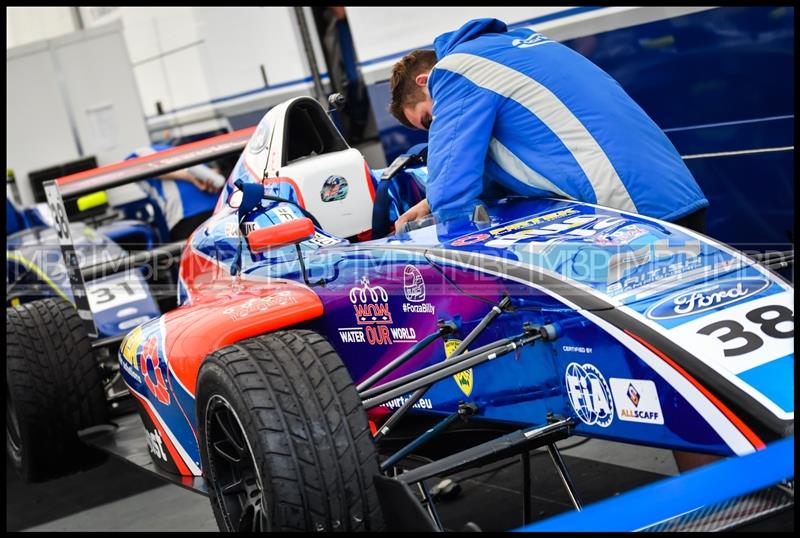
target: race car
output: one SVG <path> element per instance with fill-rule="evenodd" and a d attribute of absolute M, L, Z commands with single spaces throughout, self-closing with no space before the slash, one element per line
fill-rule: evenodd
<path fill-rule="evenodd" d="M 180 260 L 179 307 L 130 331 L 120 346 L 118 358 L 122 375 L 136 401 L 144 431 L 127 421 L 106 425 L 88 418 L 79 425 L 85 443 L 124 457 L 180 485 L 208 495 L 220 530 L 442 530 L 425 480 L 545 446 L 576 508 L 581 509 L 580 496 L 554 443 L 574 435 L 729 457 L 750 455 L 793 435 L 793 285 L 766 267 L 715 240 L 667 222 L 586 203 L 555 199 L 502 198 L 447 220 L 424 219 L 379 239 L 369 239 L 373 230 L 424 197 L 425 167 L 416 157 L 385 170 L 371 171 L 358 151 L 348 146 L 318 102 L 301 96 L 269 110 L 249 140 L 220 197 L 215 213 L 191 235 Z M 501 426 L 510 433 L 411 468 L 406 458 L 459 422 L 476 427 Z M 400 423 L 419 423 L 416 439 L 386 454 L 386 449 Z M 81 184 L 55 181 L 49 191 L 81 192 Z M 7 326 L 9 339 L 28 340 L 29 328 Z M 89 340 L 76 322 L 70 333 L 86 349 Z M 92 181 L 118 181 L 109 172 L 99 171 Z M 409 486 L 419 486 L 423 503 Z M 177 154 L 172 165 L 186 165 Z"/>
<path fill-rule="evenodd" d="M 148 181 L 149 191 L 134 190 L 117 197 L 108 196 L 105 186 L 92 186 L 69 200 L 55 214 L 46 202 L 23 208 L 7 198 L 6 258 L 7 306 L 7 326 L 16 327 L 26 335 L 20 340 L 10 328 L 7 379 L 8 408 L 7 450 L 16 469 L 28 480 L 56 476 L 71 469 L 57 464 L 59 458 L 80 460 L 85 447 L 79 444 L 74 431 L 64 436 L 50 424 L 85 425 L 82 413 L 94 417 L 91 422 L 106 422 L 107 408 L 117 413 L 130 408 L 128 391 L 120 376 L 116 351 L 123 336 L 133 328 L 176 306 L 177 259 L 186 239 L 170 243 L 173 234 L 163 208 L 164 201 L 147 192 L 169 190 L 147 172 L 140 176 Z M 69 381 L 75 381 L 75 396 L 91 410 L 75 413 L 71 405 L 47 410 L 28 398 L 31 386 Z M 88 334 L 93 338 L 90 349 L 76 344 L 70 328 L 88 321 Z M 63 229 L 55 215 L 74 217 L 69 227 L 68 258 L 64 259 Z M 28 465 L 31 450 L 56 463 L 52 465 Z M 190 171 L 196 175 L 208 174 L 205 165 L 193 165 Z M 246 139 L 217 156 L 241 151 Z M 180 203 L 170 209 L 178 222 L 182 217 Z M 83 319 L 72 305 L 86 304 Z M 169 158 L 169 153 L 150 157 L 150 165 L 154 159 Z M 63 369 L 66 355 L 71 358 L 70 368 Z M 188 182 L 184 190 L 198 190 Z M 85 173 L 77 173 L 72 179 L 84 177 Z"/>

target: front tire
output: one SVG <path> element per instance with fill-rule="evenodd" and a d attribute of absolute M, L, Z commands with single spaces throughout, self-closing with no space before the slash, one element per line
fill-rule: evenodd
<path fill-rule="evenodd" d="M 100 369 L 92 351 L 90 339 L 73 305 L 62 298 L 48 298 L 7 309 L 7 356 L 6 365 L 7 387 L 7 453 L 17 473 L 27 482 L 44 481 L 81 470 L 100 461 L 103 455 L 80 442 L 77 431 L 107 422 L 107 407 Z"/>
<path fill-rule="evenodd" d="M 200 368 L 197 384 L 197 411 L 201 458 L 217 523 L 221 530 L 369 531 L 382 529 L 383 522 L 372 477 L 379 473 L 377 455 L 364 410 L 348 372 L 337 354 L 323 337 L 311 331 L 291 330 L 257 336 L 211 353 Z"/>

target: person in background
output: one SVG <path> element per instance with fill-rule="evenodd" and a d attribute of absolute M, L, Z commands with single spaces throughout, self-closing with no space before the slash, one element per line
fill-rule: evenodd
<path fill-rule="evenodd" d="M 366 87 L 357 68 L 357 61 L 352 37 L 346 17 L 345 8 L 340 6 L 326 7 L 322 15 L 324 29 L 322 33 L 322 42 L 328 63 L 332 90 L 342 94 L 346 99 L 339 116 L 342 122 L 343 134 L 350 145 L 357 145 L 363 141 L 369 120 L 370 108 Z"/>
<path fill-rule="evenodd" d="M 577 52 L 525 27 L 509 31 L 505 23 L 496 19 L 477 19 L 434 39 L 434 50 L 415 50 L 396 63 L 392 71 L 390 112 L 406 127 L 429 130 L 427 198 L 402 215 L 395 223 L 396 227 L 433 212 L 440 219 L 475 207 L 480 199 L 512 193 L 536 197 L 556 197 L 587 202 L 670 221 L 704 232 L 707 200 L 670 140 L 613 78 Z"/>
<path fill-rule="evenodd" d="M 142 181 L 137 183 L 159 207 L 166 221 L 171 242 L 186 238 L 203 222 L 212 214 L 220 191 L 225 183 L 225 177 L 207 165 L 200 164 Z M 126 160 L 169 149 L 172 147 L 164 144 L 152 144 L 154 145 L 139 148 L 127 156 Z"/>

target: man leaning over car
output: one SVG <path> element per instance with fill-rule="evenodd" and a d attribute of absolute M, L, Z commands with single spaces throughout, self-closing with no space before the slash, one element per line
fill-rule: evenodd
<path fill-rule="evenodd" d="M 531 196 L 553 196 L 587 202 L 670 221 L 704 232 L 707 200 L 668 137 L 607 73 L 573 50 L 524 27 L 509 32 L 505 23 L 496 19 L 477 19 L 434 39 L 434 50 L 419 50 L 411 52 L 395 64 L 390 81 L 391 93 L 390 111 L 404 126 L 429 130 L 427 198 L 398 218 L 395 227 L 433 212 L 439 218 L 474 208 L 479 199 L 513 193 Z"/>

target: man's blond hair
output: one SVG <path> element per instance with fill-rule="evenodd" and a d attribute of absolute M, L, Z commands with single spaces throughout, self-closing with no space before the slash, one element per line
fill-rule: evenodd
<path fill-rule="evenodd" d="M 415 128 L 409 122 L 403 110 L 406 106 L 413 106 L 425 98 L 424 90 L 416 84 L 415 80 L 418 75 L 430 71 L 437 61 L 435 51 L 428 49 L 413 50 L 396 63 L 393 68 L 390 80 L 391 101 L 389 107 L 389 112 L 402 124 L 410 128 Z"/>

